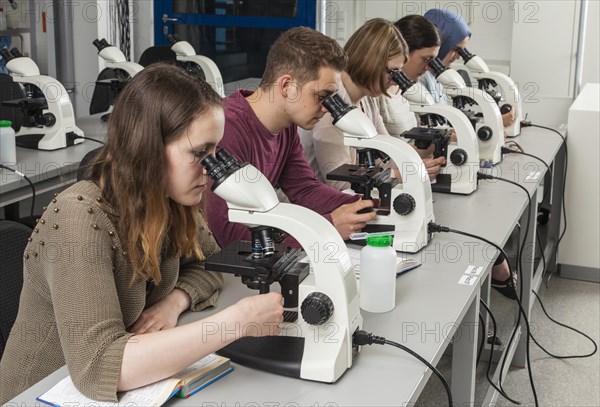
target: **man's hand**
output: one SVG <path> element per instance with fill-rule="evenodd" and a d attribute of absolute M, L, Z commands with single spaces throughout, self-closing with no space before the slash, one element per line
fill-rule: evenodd
<path fill-rule="evenodd" d="M 426 167 L 430 180 L 431 181 L 435 180 L 440 171 L 441 167 L 441 165 L 445 165 L 446 161 L 444 157 L 439 157 L 434 159 L 432 158 L 423 159 L 423 161 Z"/>
<path fill-rule="evenodd" d="M 509 111 L 503 114 L 502 115 L 503 126 L 506 128 L 513 124 L 515 120 L 516 116 L 515 109 L 511 108 Z"/>
<path fill-rule="evenodd" d="M 362 230 L 366 225 L 366 223 L 376 217 L 376 212 L 372 211 L 367 213 L 358 214 L 357 212 L 365 208 L 373 207 L 373 201 L 369 200 L 359 200 L 353 203 L 347 204 L 341 206 L 331 213 L 333 224 L 340 234 L 343 240 L 347 240 L 351 234 Z"/>
<path fill-rule="evenodd" d="M 163 330 L 175 327 L 179 316 L 183 311 L 189 308 L 191 300 L 185 291 L 175 288 L 171 293 L 155 304 L 143 311 L 137 320 L 129 330 L 131 333 L 140 334 Z"/>

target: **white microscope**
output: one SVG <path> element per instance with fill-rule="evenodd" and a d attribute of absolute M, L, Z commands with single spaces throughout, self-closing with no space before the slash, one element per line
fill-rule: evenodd
<path fill-rule="evenodd" d="M 128 81 L 144 68 L 140 65 L 134 62 L 127 61 L 125 56 L 121 50 L 117 47 L 109 44 L 105 39 L 95 39 L 92 44 L 98 49 L 98 54 L 104 61 L 106 68 L 102 70 L 98 76 L 90 105 L 90 115 L 105 112 L 111 113 L 115 98 Z M 102 120 L 106 120 L 108 116 L 104 115 Z"/>
<path fill-rule="evenodd" d="M 480 88 L 487 91 L 488 88 L 497 86 L 500 90 L 500 97 L 501 113 L 505 113 L 515 108 L 515 120 L 510 126 L 505 128 L 508 137 L 515 137 L 520 135 L 520 124 L 523 119 L 523 109 L 518 87 L 510 77 L 500 72 L 491 71 L 483 59 L 476 55 L 471 54 L 466 48 L 458 50 L 459 55 L 463 58 L 465 66 L 469 69 L 472 76 L 479 81 Z"/>
<path fill-rule="evenodd" d="M 211 85 L 216 92 L 222 97 L 225 98 L 223 80 L 221 74 L 216 64 L 209 58 L 201 55 L 197 55 L 193 47 L 189 42 L 181 40 L 175 35 L 167 35 L 167 38 L 171 45 L 171 49 L 175 52 L 178 63 L 179 62 L 183 65 L 186 70 L 193 69 L 194 66 L 198 66 L 202 71 L 206 82 Z"/>
<path fill-rule="evenodd" d="M 469 120 L 461 111 L 449 105 L 443 104 L 435 104 L 430 94 L 424 86 L 409 79 L 403 71 L 399 70 L 391 72 L 391 77 L 399 86 L 403 97 L 410 103 L 410 111 L 422 115 L 438 115 L 443 117 L 456 132 L 456 142 L 450 141 L 449 131 L 429 128 L 417 127 L 406 132 L 401 136 L 415 140 L 415 145 L 419 148 L 429 148 L 430 144 L 435 144 L 434 158 L 441 156 L 446 157 L 446 165 L 442 166 L 435 183 L 430 186 L 434 192 L 440 192 L 462 194 L 470 194 L 476 190 L 478 185 L 477 174 L 479 167 L 479 150 L 477 138 L 474 129 Z"/>
<path fill-rule="evenodd" d="M 493 97 L 483 90 L 466 86 L 465 82 L 458 72 L 444 66 L 442 62 L 439 58 L 434 58 L 429 65 L 438 82 L 442 84 L 447 95 L 452 98 L 455 106 L 464 111 L 465 105 L 475 103 L 480 107 L 483 118 L 483 122 L 477 120 L 475 123 L 475 128 L 479 141 L 479 151 L 480 159 L 490 162 L 494 165 L 498 163 L 502 160 L 501 148 L 504 143 L 504 129 L 500 110 Z"/>
<path fill-rule="evenodd" d="M 253 242 L 234 242 L 206 260 L 206 269 L 240 275 L 244 283 L 265 293 L 269 291 L 269 285 L 277 280 L 282 287 L 281 292 L 284 297 L 284 308 L 293 310 L 287 313 L 281 336 L 271 336 L 240 339 L 218 352 L 241 364 L 283 375 L 322 382 L 336 382 L 351 365 L 358 348 L 352 344 L 352 334 L 362 326 L 356 279 L 347 249 L 337 230 L 322 216 L 301 206 L 280 202 L 268 179 L 254 167 L 246 163 L 240 164 L 226 150 L 222 149 L 215 156 L 206 157 L 202 163 L 213 182 L 212 191 L 225 200 L 229 209 L 229 221 L 248 225 L 253 233 Z M 286 252 L 274 246 L 271 234 L 273 228 L 278 228 L 294 237 L 306 251 L 295 249 Z M 309 264 L 297 262 L 300 253 L 307 255 L 313 270 L 308 272 Z"/>
<path fill-rule="evenodd" d="M 66 89 L 57 79 L 41 74 L 37 64 L 31 59 L 22 55 L 18 49 L 14 48 L 9 52 L 5 48 L 0 53 L 5 60 L 7 69 L 11 72 L 12 81 L 21 85 L 23 91 L 20 99 L 3 101 L 2 105 L 20 109 L 23 114 L 23 122 L 20 129 L 16 134 L 16 144 L 21 147 L 44 150 L 55 150 L 83 142 L 84 132 L 76 126 L 74 113 L 70 98 Z"/>
<path fill-rule="evenodd" d="M 354 191 L 363 194 L 365 199 L 369 198 L 371 188 L 378 188 L 380 203 L 377 209 L 377 217 L 368 223 L 365 232 L 394 231 L 393 247 L 396 251 L 414 253 L 428 245 L 431 235 L 428 231 L 428 224 L 434 221 L 432 202 L 432 188 L 425 165 L 415 149 L 403 140 L 387 135 L 378 135 L 374 126 L 363 112 L 348 104 L 336 93 L 323 100 L 323 105 L 332 115 L 334 125 L 343 131 L 344 145 L 356 148 L 357 150 L 372 149 L 383 153 L 391 158 L 396 165 L 402 178 L 402 187 L 389 182 L 388 177 L 378 168 L 366 168 L 359 166 L 346 164 L 327 174 L 327 178 L 337 180 L 350 182 Z"/>

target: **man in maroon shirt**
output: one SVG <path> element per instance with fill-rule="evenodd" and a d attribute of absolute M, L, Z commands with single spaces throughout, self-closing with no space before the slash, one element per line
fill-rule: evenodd
<path fill-rule="evenodd" d="M 360 209 L 374 206 L 371 200 L 361 200 L 358 196 L 345 194 L 318 181 L 304 157 L 296 126 L 311 130 L 327 111 L 320 102 L 337 90 L 337 80 L 347 61 L 346 54 L 336 41 L 314 30 L 299 26 L 283 33 L 272 46 L 268 54 L 265 71 L 257 91 L 240 90 L 225 99 L 225 131 L 220 146 L 226 149 L 240 161 L 250 163 L 262 172 L 274 187 L 281 188 L 291 202 L 313 210 L 327 218 L 339 232 L 343 239 L 347 239 L 351 233 L 361 230 L 367 222 L 375 217 L 375 212 L 359 214 Z M 251 240 L 251 234 L 247 226 L 229 222 L 227 214 L 228 210 L 226 202 L 211 192 L 208 196 L 208 223 L 219 245 L 223 247 L 235 240 Z"/>

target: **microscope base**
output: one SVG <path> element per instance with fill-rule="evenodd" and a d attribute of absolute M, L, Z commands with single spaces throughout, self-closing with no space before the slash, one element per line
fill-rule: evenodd
<path fill-rule="evenodd" d="M 39 147 L 39 142 L 47 135 L 42 133 L 43 134 L 25 134 L 16 136 L 16 146 L 30 149 L 47 150 L 49 149 L 43 149 Z M 73 132 L 67 134 L 66 143 L 67 143 L 66 147 L 72 146 L 76 144 L 74 139 L 77 135 Z M 65 147 L 59 147 L 52 150 L 60 149 Z M 70 134 L 73 137 L 69 137 Z"/>
<path fill-rule="evenodd" d="M 460 195 L 469 195 L 474 192 L 477 188 L 477 186 L 473 187 L 466 184 L 462 184 L 462 188 L 456 184 L 452 184 L 451 180 L 452 176 L 449 174 L 439 174 L 436 178 L 436 182 L 431 184 L 432 192 L 446 193 Z"/>
<path fill-rule="evenodd" d="M 266 336 L 262 337 L 248 337 L 242 338 L 216 352 L 222 356 L 229 358 L 234 362 L 249 367 L 289 377 L 301 378 L 301 365 L 304 352 L 305 337 L 275 336 Z"/>

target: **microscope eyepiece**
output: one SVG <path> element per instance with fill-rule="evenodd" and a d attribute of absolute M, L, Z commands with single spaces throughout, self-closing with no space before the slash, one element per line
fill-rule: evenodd
<path fill-rule="evenodd" d="M 466 48 L 461 48 L 463 49 L 459 49 L 458 52 L 459 56 L 463 59 L 465 63 L 475 56 L 476 55 L 471 54 Z"/>
<path fill-rule="evenodd" d="M 226 169 L 231 172 L 238 170 L 241 166 L 235 157 L 229 153 L 226 149 L 222 148 L 216 154 L 217 159 L 223 163 Z"/>
<path fill-rule="evenodd" d="M 168 41 L 171 45 L 175 45 L 173 44 L 177 43 L 177 39 L 172 35 L 170 34 L 166 34 L 166 37 Z"/>
<path fill-rule="evenodd" d="M 324 99 L 322 103 L 325 108 L 330 112 L 333 118 L 333 125 L 346 114 L 350 111 L 356 107 L 348 105 L 336 92 L 325 99 Z"/>
<path fill-rule="evenodd" d="M 393 70 L 390 74 L 390 78 L 400 87 L 401 91 L 401 93 L 403 93 L 412 87 L 415 83 L 414 81 L 410 80 L 407 76 L 404 71 L 400 70 Z"/>
<path fill-rule="evenodd" d="M 217 186 L 221 184 L 229 175 L 224 163 L 220 161 L 212 155 L 209 155 L 203 159 L 201 163 L 207 171 L 209 177 L 214 180 L 213 189 Z"/>
<path fill-rule="evenodd" d="M 440 58 L 436 57 L 430 61 L 428 65 L 432 70 L 433 73 L 436 78 L 441 74 L 447 69 L 444 65 Z"/>
<path fill-rule="evenodd" d="M 10 50 L 10 52 L 14 58 L 24 57 L 22 56 L 24 56 L 19 49 L 15 47 Z"/>
<path fill-rule="evenodd" d="M 107 40 L 103 38 L 101 39 L 97 39 L 92 42 L 93 45 L 97 48 L 98 52 L 102 51 L 105 48 L 110 46 L 110 44 L 106 41 Z"/>
<path fill-rule="evenodd" d="M 3 48 L 1 49 L 0 50 L 0 56 L 7 62 L 13 59 L 14 59 L 14 57 L 9 51 L 7 48 Z"/>

